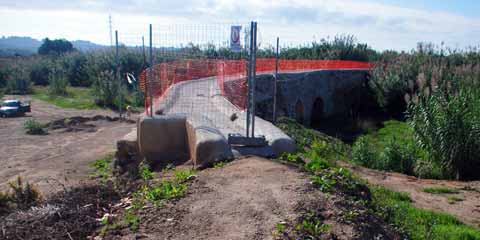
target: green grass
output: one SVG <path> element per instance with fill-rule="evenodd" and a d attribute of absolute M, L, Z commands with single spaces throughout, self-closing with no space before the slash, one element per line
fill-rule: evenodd
<path fill-rule="evenodd" d="M 340 140 L 329 136 L 325 134 L 315 130 L 306 128 L 294 120 L 286 117 L 283 117 L 278 119 L 276 126 L 286 133 L 288 135 L 295 140 L 296 144 L 296 149 L 298 153 L 304 153 L 313 148 L 321 148 L 321 155 L 325 157 L 330 158 L 333 160 L 348 160 L 351 150 L 350 146 L 344 143 Z M 292 159 L 288 159 L 289 156 L 283 156 L 288 158 L 284 160 L 294 160 Z"/>
<path fill-rule="evenodd" d="M 369 186 L 372 196 L 372 201 L 369 205 L 374 211 L 388 222 L 393 224 L 408 235 L 410 239 L 454 240 L 458 239 L 471 240 L 480 240 L 480 230 L 468 225 L 464 224 L 451 215 L 417 208 L 412 205 L 412 201 L 408 194 L 395 192 L 382 187 L 373 186 Z M 307 129 L 292 122 L 283 120 L 280 124 L 282 129 L 289 135 L 296 140 L 300 137 L 300 143 L 306 145 L 296 148 L 303 151 L 299 153 L 312 161 L 304 166 L 313 175 L 311 180 L 314 185 L 326 191 L 330 191 L 335 187 L 342 187 L 348 190 L 348 187 L 357 184 L 362 184 L 362 181 L 354 177 L 347 171 L 332 165 L 332 157 L 330 153 L 332 149 L 339 149 L 334 147 L 336 145 L 335 141 L 326 141 L 313 130 Z M 388 142 L 392 135 L 396 137 L 398 141 L 404 141 L 413 138 L 413 134 L 407 124 L 399 121 L 387 121 L 384 128 L 367 135 L 374 140 L 376 146 L 381 147 L 385 146 Z M 320 226 L 321 231 L 326 230 L 319 224 L 312 224 L 308 222 L 305 226 L 312 232 L 316 232 L 318 228 L 312 228 L 312 226 Z M 290 156 L 284 156 L 289 159 L 293 159 L 300 154 L 293 154 Z M 324 146 L 322 140 L 329 146 Z M 458 199 L 448 200 L 457 202 Z M 451 194 L 453 189 L 449 189 Z"/>
<path fill-rule="evenodd" d="M 448 199 L 447 200 L 449 204 L 455 204 L 455 203 L 464 201 L 464 199 L 459 197 L 451 196 L 453 197 L 448 197 Z"/>
<path fill-rule="evenodd" d="M 50 95 L 48 91 L 49 91 L 48 87 L 40 87 L 36 86 L 33 90 L 33 98 L 48 102 L 59 107 L 65 108 L 82 109 L 100 109 L 100 107 L 95 104 L 94 97 L 91 90 L 92 89 L 80 87 L 67 87 L 67 96 L 54 96 Z"/>
<path fill-rule="evenodd" d="M 459 190 L 455 189 L 453 189 L 445 187 L 432 187 L 430 188 L 424 188 L 423 191 L 427 193 L 436 194 L 456 194 L 460 192 Z"/>
<path fill-rule="evenodd" d="M 386 147 L 389 141 L 394 137 L 396 141 L 399 145 L 405 145 L 410 144 L 413 140 L 413 131 L 411 127 L 405 122 L 394 120 L 389 120 L 384 122 L 383 123 L 383 127 L 375 131 L 370 131 L 365 135 L 375 147 L 377 149 L 382 149 Z"/>
<path fill-rule="evenodd" d="M 114 156 L 113 154 L 108 154 L 108 155 L 91 163 L 90 165 L 94 170 L 94 174 L 93 172 L 92 177 L 98 178 L 102 181 L 106 180 L 112 176 L 112 163 Z"/>
<path fill-rule="evenodd" d="M 442 213 L 416 208 L 412 205 L 410 197 L 403 193 L 394 192 L 381 187 L 371 187 L 373 199 L 373 205 L 376 211 L 388 221 L 399 227 L 408 234 L 409 237 L 414 240 L 427 239 L 437 240 L 462 239 L 469 240 L 480 239 L 480 231 L 473 227 L 464 224 L 454 217 L 446 213 Z"/>

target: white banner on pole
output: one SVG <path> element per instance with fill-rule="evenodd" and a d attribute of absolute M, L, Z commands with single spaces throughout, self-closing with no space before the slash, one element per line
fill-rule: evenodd
<path fill-rule="evenodd" d="M 240 26 L 231 26 L 230 45 L 230 49 L 235 52 L 240 52 L 242 48 L 241 47 L 240 32 L 242 27 Z"/>

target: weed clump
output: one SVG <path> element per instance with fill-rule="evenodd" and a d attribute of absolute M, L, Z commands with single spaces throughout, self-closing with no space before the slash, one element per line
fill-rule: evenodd
<path fill-rule="evenodd" d="M 113 154 L 109 154 L 102 158 L 97 160 L 92 163 L 91 162 L 91 166 L 94 170 L 92 177 L 99 178 L 101 182 L 104 182 L 114 175 L 112 173 L 112 163 L 114 156 Z"/>
<path fill-rule="evenodd" d="M 32 118 L 33 119 L 28 119 L 24 124 L 24 129 L 25 129 L 27 134 L 34 135 L 44 135 L 48 132 L 45 129 L 45 125 Z"/>
<path fill-rule="evenodd" d="M 4 214 L 17 209 L 21 210 L 25 210 L 37 204 L 42 201 L 42 197 L 38 189 L 32 184 L 27 181 L 23 181 L 22 177 L 18 176 L 16 181 L 8 183 L 9 188 L 10 186 L 10 191 L 4 192 L 0 192 L 0 215 Z"/>

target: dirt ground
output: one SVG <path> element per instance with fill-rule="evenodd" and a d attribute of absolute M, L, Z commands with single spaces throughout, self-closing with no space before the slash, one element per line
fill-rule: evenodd
<path fill-rule="evenodd" d="M 373 184 L 382 186 L 395 191 L 409 193 L 413 203 L 417 207 L 452 214 L 465 223 L 480 227 L 480 181 L 467 182 L 440 180 L 420 179 L 415 177 L 397 173 L 379 171 L 357 166 L 352 166 L 345 163 L 341 163 L 348 166 L 355 174 Z M 423 189 L 432 187 L 445 187 L 461 191 L 457 194 L 433 194 L 424 192 Z M 457 197 L 463 199 L 463 201 L 452 203 L 447 202 L 449 197 Z"/>
<path fill-rule="evenodd" d="M 345 220 L 345 212 L 359 209 L 353 206 L 346 206 L 343 198 L 335 193 L 325 194 L 313 187 L 307 174 L 301 171 L 296 167 L 280 163 L 276 160 L 270 160 L 257 157 L 246 157 L 227 164 L 221 168 L 214 168 L 201 171 L 189 186 L 186 196 L 176 201 L 165 204 L 159 207 L 151 207 L 142 210 L 139 229 L 134 233 L 127 228 L 122 230 L 111 230 L 104 239 L 213 239 L 305 239 L 295 233 L 275 233 L 278 224 L 285 224 L 287 229 L 294 230 L 306 215 L 315 214 L 324 224 L 328 224 L 332 228 L 320 239 L 401 239 L 399 234 L 394 231 L 392 227 L 370 215 L 368 211 L 363 210 L 356 224 Z"/>
<path fill-rule="evenodd" d="M 5 118 L 0 119 L 0 174 L 0 190 L 5 190 L 8 182 L 13 180 L 18 176 L 22 176 L 30 182 L 37 184 L 42 193 L 47 195 L 66 187 L 75 185 L 86 179 L 91 171 L 89 163 L 114 151 L 116 140 L 122 137 L 135 128 L 135 124 L 123 122 L 102 120 L 91 122 L 95 130 L 83 131 L 66 131 L 62 129 L 50 131 L 48 135 L 26 135 L 23 126 L 24 122 L 32 117 L 42 123 L 46 123 L 51 121 L 75 116 L 90 117 L 95 115 L 118 116 L 114 112 L 106 110 L 80 110 L 60 108 L 48 103 L 27 97 L 5 96 L 4 99 L 14 98 L 31 101 L 32 112 L 23 117 Z"/>

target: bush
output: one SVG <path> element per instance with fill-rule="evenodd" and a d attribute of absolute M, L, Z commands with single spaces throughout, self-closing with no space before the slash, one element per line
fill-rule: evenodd
<path fill-rule="evenodd" d="M 389 171 L 393 171 L 402 173 L 410 175 L 414 175 L 414 166 L 418 157 L 417 152 L 413 144 L 401 145 L 396 142 L 395 138 L 392 138 L 387 144 L 379 156 L 378 164 L 376 168 Z"/>
<path fill-rule="evenodd" d="M 16 65 L 11 68 L 10 74 L 7 79 L 6 86 L 6 92 L 9 94 L 27 94 L 31 92 L 31 83 L 28 77 L 26 69 L 24 67 L 17 65 Z"/>
<path fill-rule="evenodd" d="M 120 106 L 120 103 L 126 99 L 127 91 L 125 87 L 121 85 L 119 81 L 115 76 L 114 72 L 110 71 L 104 71 L 99 74 L 95 80 L 93 86 L 93 94 L 96 98 L 95 100 L 98 105 L 109 107 L 116 107 Z M 125 104 L 122 105 L 125 107 Z"/>
<path fill-rule="evenodd" d="M 29 208 L 31 206 L 35 205 L 38 201 L 43 200 L 40 193 L 35 186 L 27 182 L 24 183 L 21 177 L 17 177 L 17 181 L 8 183 L 12 191 L 10 194 L 9 199 L 15 204 L 16 208 L 24 210 Z"/>
<path fill-rule="evenodd" d="M 32 118 L 25 121 L 24 126 L 25 129 L 27 134 L 34 135 L 42 135 L 46 134 L 45 126 L 34 119 Z"/>
<path fill-rule="evenodd" d="M 411 125 L 415 131 L 415 138 L 419 145 L 431 154 L 433 160 L 442 167 L 446 176 L 453 178 L 467 180 L 474 179 L 478 179 L 478 173 L 480 169 L 480 88 L 477 86 L 468 86 L 464 85 L 455 90 L 450 90 L 451 94 L 439 91 L 435 91 L 429 95 L 422 96 L 417 104 L 411 104 L 409 110 L 410 121 Z"/>
<path fill-rule="evenodd" d="M 61 65 L 57 63 L 51 70 L 48 77 L 49 83 L 49 93 L 50 95 L 59 96 L 65 96 L 67 95 L 67 91 L 68 81 L 66 77 L 65 71 Z"/>
<path fill-rule="evenodd" d="M 70 54 L 66 55 L 63 61 L 63 63 L 65 70 L 66 77 L 71 85 L 76 87 L 78 86 L 87 87 L 91 85 L 91 78 L 88 72 L 88 66 L 87 68 L 88 61 L 87 57 L 82 53 L 77 52 Z"/>
<path fill-rule="evenodd" d="M 0 191 L 0 216 L 10 211 L 10 207 L 11 199 L 9 194 Z"/>
<path fill-rule="evenodd" d="M 364 136 L 360 136 L 355 142 L 352 148 L 352 159 L 354 162 L 359 164 L 363 166 L 373 168 L 377 163 L 377 157 L 373 147 L 368 138 Z"/>
<path fill-rule="evenodd" d="M 43 60 L 42 60 L 37 63 L 33 65 L 29 75 L 31 81 L 36 85 L 42 85 L 44 86 L 49 84 L 49 77 L 52 63 L 47 59 Z"/>

